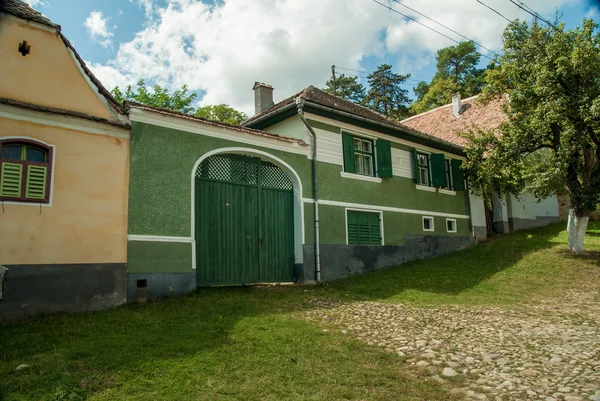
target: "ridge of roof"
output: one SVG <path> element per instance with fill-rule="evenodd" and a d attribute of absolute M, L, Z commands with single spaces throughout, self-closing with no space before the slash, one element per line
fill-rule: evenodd
<path fill-rule="evenodd" d="M 98 91 L 106 100 L 111 108 L 119 114 L 125 114 L 122 106 L 102 84 L 95 76 L 88 67 L 79 54 L 70 42 L 64 35 L 61 30 L 61 26 L 53 22 L 21 0 L 0 0 L 0 12 L 5 13 L 24 20 L 39 23 L 51 28 L 55 29 L 66 47 L 73 53 L 77 61 L 86 75 L 96 87 Z"/>
<path fill-rule="evenodd" d="M 354 116 L 359 119 L 369 120 L 375 123 L 386 125 L 394 129 L 403 131 L 411 135 L 419 136 L 442 143 L 447 146 L 458 147 L 455 143 L 440 138 L 405 125 L 400 122 L 383 115 L 366 107 L 336 96 L 316 87 L 310 85 L 301 91 L 281 101 L 249 119 L 242 124 L 245 126 L 269 115 L 291 104 L 298 97 L 320 106 L 337 110 Z"/>
<path fill-rule="evenodd" d="M 302 146 L 308 146 L 304 141 L 294 138 L 283 137 L 279 135 L 256 129 L 226 123 L 212 120 L 183 113 L 180 112 L 129 101 L 125 101 L 124 106 L 127 113 L 130 113 L 131 108 L 135 108 L 155 112 L 162 114 L 185 119 L 210 125 L 234 130 L 250 134 L 279 140 L 291 143 L 296 143 Z"/>
<path fill-rule="evenodd" d="M 411 120 L 419 118 L 428 114 L 430 114 L 440 110 L 444 108 L 451 107 L 453 103 L 449 103 L 435 108 L 427 111 L 407 118 L 401 121 L 401 123 L 407 122 Z M 473 100 L 479 97 L 481 95 L 479 94 L 463 99 L 461 99 L 461 102 L 465 102 Z"/>
<path fill-rule="evenodd" d="M 0 104 L 2 104 L 45 113 L 52 114 L 75 117 L 111 125 L 117 127 L 129 130 L 131 127 L 129 124 L 119 121 L 107 119 L 76 111 L 59 108 L 49 106 L 45 106 L 13 99 L 0 97 Z"/>
<path fill-rule="evenodd" d="M 41 13 L 34 9 L 24 2 L 20 0 L 0 0 L 0 12 L 12 15 L 19 18 L 38 23 L 45 25 L 58 30 L 59 31 L 61 30 L 61 26 L 52 22 L 51 20 L 46 17 Z"/>

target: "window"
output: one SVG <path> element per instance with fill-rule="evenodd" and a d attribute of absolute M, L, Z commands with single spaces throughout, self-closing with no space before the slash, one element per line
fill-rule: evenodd
<path fill-rule="evenodd" d="M 453 187 L 452 175 L 451 160 L 449 159 L 445 159 L 445 166 L 446 180 L 446 184 L 447 182 L 446 188 L 450 190 L 453 190 L 454 186 Z"/>
<path fill-rule="evenodd" d="M 430 174 L 429 159 L 429 155 L 421 153 L 417 153 L 418 169 L 418 184 L 426 186 L 430 186 Z"/>
<path fill-rule="evenodd" d="M 447 232 L 452 233 L 458 232 L 457 231 L 457 224 L 455 219 L 446 219 L 446 224 Z"/>
<path fill-rule="evenodd" d="M 9 201 L 44 203 L 49 203 L 49 194 L 51 171 L 52 149 L 33 141 L 24 141 L 9 140 L 0 142 L 0 200 Z"/>
<path fill-rule="evenodd" d="M 374 140 L 358 136 L 343 131 L 342 137 L 344 168 L 344 173 L 354 174 L 370 177 L 391 178 L 393 175 L 391 149 L 391 145 L 389 141 L 381 139 Z"/>
<path fill-rule="evenodd" d="M 346 210 L 347 216 L 347 241 L 349 245 L 382 245 L 381 228 L 381 212 L 368 212 L 352 210 Z"/>
<path fill-rule="evenodd" d="M 433 217 L 425 216 L 423 216 L 422 220 L 423 226 L 423 230 L 426 231 L 434 231 L 434 221 Z"/>

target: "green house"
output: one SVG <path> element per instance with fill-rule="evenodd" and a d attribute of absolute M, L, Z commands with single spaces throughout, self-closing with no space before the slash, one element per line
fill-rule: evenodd
<path fill-rule="evenodd" d="M 473 243 L 468 193 L 461 166 L 464 155 L 460 147 L 409 128 L 363 107 L 341 99 L 311 86 L 277 104 L 273 104 L 273 87 L 257 82 L 254 87 L 256 114 L 240 127 L 219 123 L 133 103 L 127 105 L 132 126 L 131 143 L 128 244 L 129 300 L 141 293 L 154 297 L 187 292 L 203 286 L 293 282 L 302 283 L 330 280 L 459 250 Z"/>

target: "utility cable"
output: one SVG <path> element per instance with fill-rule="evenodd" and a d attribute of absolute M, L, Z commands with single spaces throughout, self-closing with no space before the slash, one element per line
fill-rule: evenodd
<path fill-rule="evenodd" d="M 484 6 L 498 15 L 506 20 L 510 23 L 512 24 L 513 22 L 514 21 L 510 19 L 505 16 L 498 11 L 486 4 L 479 0 L 476 0 L 478 3 Z"/>
<path fill-rule="evenodd" d="M 426 25 L 412 17 L 409 16 L 387 5 L 382 3 L 377 0 L 371 0 L 374 2 L 385 8 L 402 16 L 428 29 L 460 45 L 460 42 L 447 35 L 446 35 L 435 29 L 427 25 Z M 478 52 L 476 52 L 482 56 L 492 61 L 494 59 L 482 53 Z"/>
<path fill-rule="evenodd" d="M 402 6 L 427 19 L 442 27 L 467 40 L 472 42 L 479 47 L 488 51 L 496 55 L 496 56 L 500 56 L 499 54 L 492 50 L 476 42 L 468 37 L 445 25 L 410 7 L 404 4 L 398 0 L 392 0 Z"/>

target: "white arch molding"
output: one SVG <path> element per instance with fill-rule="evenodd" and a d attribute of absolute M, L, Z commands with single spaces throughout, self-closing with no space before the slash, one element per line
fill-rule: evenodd
<path fill-rule="evenodd" d="M 196 269 L 196 255 L 195 216 L 195 174 L 198 167 L 202 161 L 214 155 L 223 154 L 237 154 L 260 157 L 260 158 L 270 162 L 282 169 L 292 181 L 294 198 L 294 244 L 295 264 L 303 263 L 303 245 L 305 241 L 304 216 L 302 183 L 300 178 L 296 171 L 286 162 L 279 158 L 269 153 L 257 149 L 238 147 L 228 147 L 226 148 L 221 148 L 210 151 L 201 156 L 194 165 L 191 174 L 191 229 L 192 247 L 193 269 Z"/>

